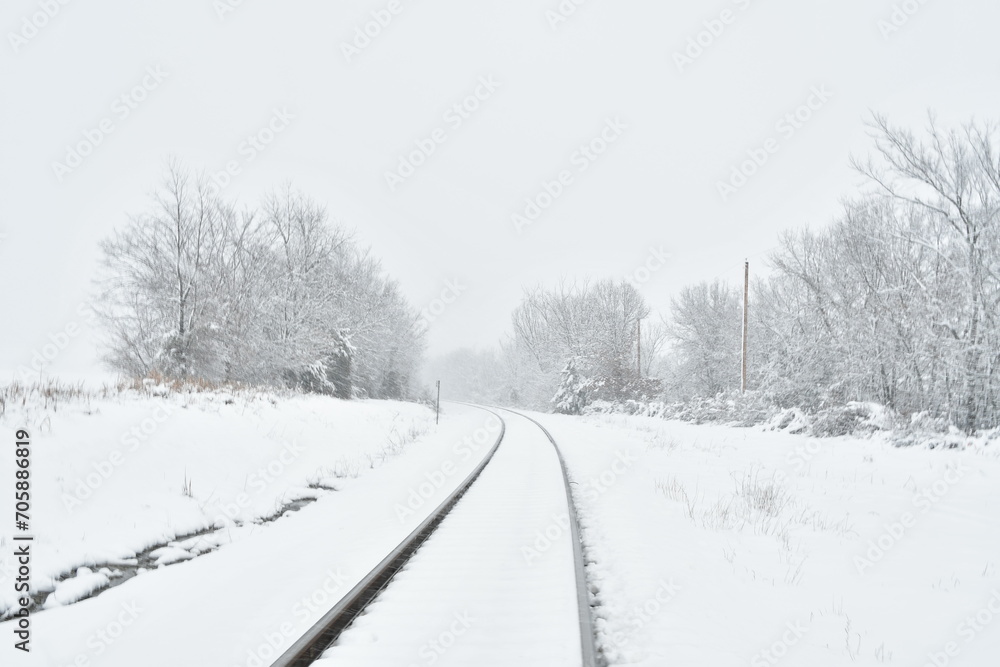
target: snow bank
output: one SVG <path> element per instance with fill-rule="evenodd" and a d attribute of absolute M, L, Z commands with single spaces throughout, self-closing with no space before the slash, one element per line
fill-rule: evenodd
<path fill-rule="evenodd" d="M 97 589 L 97 576 L 84 568 L 117 563 L 158 568 L 191 558 L 248 533 L 240 528 L 280 514 L 290 501 L 328 494 L 399 454 L 433 425 L 433 413 L 424 406 L 399 402 L 365 401 L 346 402 L 330 398 L 247 390 L 179 391 L 162 385 L 146 384 L 135 390 L 90 391 L 53 385 L 8 389 L 0 425 L 7 434 L 26 426 L 32 437 L 32 513 L 37 534 L 32 565 L 32 594 L 55 592 L 47 598 L 65 605 Z M 0 554 L 0 617 L 15 603 L 13 587 L 6 583 L 14 571 L 9 548 Z M 13 498 L 11 456 L 0 462 L 0 493 Z M 184 544 L 172 541 L 224 527 L 221 536 L 201 535 Z M 9 521 L 0 526 L 0 543 L 9 543 L 12 527 Z"/>
<path fill-rule="evenodd" d="M 817 667 L 939 664 L 994 664 L 1000 652 L 1000 533 L 995 528 L 1000 509 L 1000 447 L 984 444 L 951 450 L 895 447 L 883 438 L 812 438 L 803 435 L 617 415 L 578 417 L 538 415 L 561 445 L 571 472 L 582 518 L 601 644 L 612 665 L 698 664 L 708 667 L 794 665 Z"/>
<path fill-rule="evenodd" d="M 745 427 L 761 426 L 770 430 L 824 437 L 881 435 L 898 446 L 912 446 L 957 448 L 981 445 L 1000 440 L 1000 428 L 971 435 L 965 434 L 945 419 L 925 413 L 917 413 L 907 418 L 882 405 L 872 402 L 850 402 L 809 412 L 797 407 L 779 408 L 766 397 L 756 392 L 745 393 L 732 393 L 671 404 L 657 401 L 595 401 L 582 410 L 584 415 L 615 414 L 672 419 L 700 424 L 716 424 Z"/>
<path fill-rule="evenodd" d="M 110 580 L 106 574 L 99 572 L 94 572 L 85 567 L 80 567 L 77 571 L 75 576 L 60 582 L 53 593 L 49 595 L 45 603 L 45 608 L 73 603 L 107 586 Z"/>

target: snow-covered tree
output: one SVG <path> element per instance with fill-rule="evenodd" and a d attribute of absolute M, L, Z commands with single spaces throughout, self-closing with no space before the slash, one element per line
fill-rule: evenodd
<path fill-rule="evenodd" d="M 533 372 L 539 379 L 537 383 L 550 396 L 557 385 L 567 358 L 575 359 L 580 372 L 591 378 L 606 378 L 621 386 L 638 375 L 637 365 L 639 321 L 649 316 L 650 309 L 636 289 L 629 283 L 606 280 L 594 283 L 564 284 L 554 289 L 538 289 L 527 292 L 513 315 L 514 348 L 533 360 Z M 656 327 L 649 327 L 644 338 L 644 346 L 651 357 L 662 343 L 662 331 Z"/>
<path fill-rule="evenodd" d="M 115 369 L 138 377 L 154 371 L 172 377 L 263 383 L 283 383 L 339 396 L 409 397 L 423 347 L 414 312 L 378 262 L 340 227 L 330 225 L 325 208 L 289 186 L 266 197 L 259 208 L 242 210 L 210 194 L 206 183 L 173 163 L 161 188 L 154 194 L 151 212 L 133 217 L 102 244 L 99 308 L 108 332 L 108 360 Z"/>
<path fill-rule="evenodd" d="M 551 401 L 557 414 L 580 415 L 587 402 L 585 394 L 587 383 L 578 370 L 576 360 L 571 358 L 562 370 L 559 387 Z"/>

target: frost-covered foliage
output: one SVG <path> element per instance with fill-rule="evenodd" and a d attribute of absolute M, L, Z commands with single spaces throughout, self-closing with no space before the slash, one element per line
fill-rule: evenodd
<path fill-rule="evenodd" d="M 916 446 L 952 448 L 1000 443 L 1000 428 L 985 430 L 969 435 L 945 419 L 934 417 L 927 413 L 917 413 L 908 418 L 878 403 L 854 402 L 812 410 L 804 410 L 798 407 L 778 408 L 772 398 L 757 392 L 734 392 L 682 402 L 668 403 L 661 401 L 592 401 L 584 409 L 581 414 L 616 414 L 660 418 L 702 424 L 715 424 L 743 427 L 758 427 L 766 430 L 824 438 L 845 436 L 866 437 L 879 433 L 896 446 Z"/>
<path fill-rule="evenodd" d="M 932 118 L 924 137 L 917 137 L 876 115 L 871 125 L 877 157 L 854 165 L 869 179 L 871 189 L 848 204 L 840 218 L 822 231 L 798 231 L 784 235 L 771 260 L 772 274 L 752 285 L 750 312 L 750 385 L 772 397 L 777 405 L 792 405 L 815 412 L 851 402 L 876 402 L 904 415 L 928 413 L 969 432 L 1000 426 L 1000 154 L 996 127 L 974 123 L 952 131 L 941 130 Z M 672 310 L 668 400 L 687 400 L 738 389 L 742 285 L 704 284 L 682 291 Z M 845 412 L 814 427 L 834 433 L 849 427 L 852 416 Z"/>
<path fill-rule="evenodd" d="M 577 401 L 656 397 L 660 392 L 658 381 L 649 379 L 663 341 L 663 328 L 654 322 L 642 321 L 642 380 L 638 369 L 640 321 L 649 316 L 650 308 L 632 284 L 606 280 L 595 283 L 563 284 L 551 289 L 528 290 L 512 316 L 513 332 L 495 350 L 460 350 L 430 361 L 427 380 L 442 379 L 443 392 L 451 397 L 480 402 L 548 410 L 553 407 L 553 396 L 564 385 L 567 360 L 572 358 L 579 385 L 573 392 Z"/>
<path fill-rule="evenodd" d="M 551 290 L 538 289 L 527 292 L 512 317 L 515 341 L 529 351 L 536 360 L 541 371 L 559 373 L 568 358 L 576 359 L 583 374 L 589 377 L 634 377 L 636 373 L 637 321 L 649 316 L 650 309 L 634 286 L 628 283 L 606 280 L 591 284 L 563 285 Z M 650 354 L 656 351 L 654 346 L 649 349 Z"/>
<path fill-rule="evenodd" d="M 654 400 L 662 395 L 663 389 L 663 382 L 656 378 L 629 378 L 597 377 L 584 380 L 584 390 L 588 402 L 603 401 L 647 401 Z"/>
<path fill-rule="evenodd" d="M 608 395 L 616 386 L 624 391 L 616 398 L 626 398 L 625 387 L 640 375 L 638 366 L 640 321 L 649 317 L 650 309 L 641 294 L 630 283 L 605 280 L 596 283 L 564 284 L 552 289 L 537 289 L 527 292 L 512 317 L 513 336 L 505 351 L 508 358 L 517 359 L 519 394 L 526 405 L 538 406 L 540 391 L 548 399 L 561 383 L 561 374 L 567 359 L 574 359 L 579 376 L 590 383 L 592 391 Z M 663 341 L 662 328 L 647 321 L 642 328 L 643 375 L 647 375 Z"/>
<path fill-rule="evenodd" d="M 711 396 L 740 387 L 741 322 L 742 292 L 734 287 L 719 281 L 683 287 L 671 303 L 671 320 L 667 329 L 672 363 L 669 367 L 668 382 L 674 396 L 682 398 Z"/>
<path fill-rule="evenodd" d="M 102 244 L 102 269 L 97 310 L 107 328 L 108 360 L 114 369 L 139 378 L 156 372 L 171 378 L 287 385 L 337 396 L 408 397 L 423 341 L 415 327 L 416 315 L 375 259 L 342 229 L 329 224 L 324 208 L 303 194 L 287 188 L 266 197 L 258 207 L 240 209 L 218 196 L 204 180 L 172 164 L 148 211 L 134 216 Z"/>
<path fill-rule="evenodd" d="M 578 284 L 528 292 L 514 313 L 511 343 L 489 359 L 479 354 L 453 363 L 477 362 L 482 392 L 489 395 L 491 385 L 503 387 L 503 401 L 542 410 L 560 385 L 565 359 L 576 358 L 583 381 L 578 396 L 594 410 L 612 409 L 637 414 L 654 409 L 687 420 L 758 424 L 786 408 L 788 424 L 823 435 L 865 431 L 871 424 L 866 406 L 881 405 L 909 431 L 917 428 L 907 422 L 914 414 L 969 434 L 1000 428 L 1000 126 L 975 122 L 945 131 L 933 119 L 920 137 L 875 115 L 870 125 L 875 148 L 872 159 L 853 163 L 867 180 L 867 187 L 845 205 L 842 215 L 819 231 L 797 230 L 784 234 L 765 271 L 750 285 L 748 381 L 752 392 L 740 397 L 743 287 L 718 281 L 682 287 L 672 301 L 665 327 L 656 326 L 641 295 L 628 283 Z M 639 321 L 642 325 L 642 371 L 637 370 Z M 662 387 L 645 384 L 650 376 L 662 381 Z"/>
<path fill-rule="evenodd" d="M 563 370 L 560 385 L 551 401 L 557 413 L 573 415 L 580 415 L 586 404 L 586 385 L 577 368 L 576 360 L 571 359 Z"/>
<path fill-rule="evenodd" d="M 612 401 L 596 401 L 587 407 L 586 413 L 624 414 L 672 419 L 696 423 L 719 423 L 740 426 L 751 426 L 765 423 L 775 415 L 778 409 L 765 397 L 754 392 L 743 394 L 733 392 L 718 394 L 712 397 L 701 397 L 679 402 L 648 401 L 636 400 Z"/>

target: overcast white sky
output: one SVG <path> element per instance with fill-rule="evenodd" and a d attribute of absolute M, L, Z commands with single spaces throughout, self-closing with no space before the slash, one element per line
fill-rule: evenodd
<path fill-rule="evenodd" d="M 292 1 L 244 0 L 220 18 L 221 0 L 177 0 L 155 3 L 116 0 L 70 1 L 45 21 L 39 0 L 5 0 L 0 14 L 3 105 L 0 109 L 0 313 L 0 371 L 4 380 L 72 324 L 83 330 L 52 358 L 48 371 L 72 377 L 91 374 L 97 366 L 93 332 L 76 309 L 89 296 L 99 240 L 145 204 L 170 154 L 196 169 L 219 171 L 232 159 L 242 167 L 225 193 L 247 203 L 286 180 L 327 204 L 332 218 L 354 228 L 420 309 L 456 279 L 467 289 L 430 328 L 430 352 L 493 344 L 505 330 L 524 286 L 553 283 L 561 277 L 630 275 L 659 246 L 673 257 L 641 287 L 654 309 L 663 311 L 680 285 L 717 277 L 739 279 L 743 257 L 761 260 L 784 228 L 826 224 L 861 181 L 848 167 L 848 155 L 869 150 L 863 122 L 871 109 L 918 127 L 930 107 L 947 123 L 997 117 L 1000 103 L 999 5 L 985 0 L 829 0 L 726 0 L 687 2 L 588 0 L 554 29 L 546 15 L 560 0 L 474 2 L 456 0 Z M 563 170 L 571 171 L 572 183 L 534 223 L 518 234 L 510 218 Z M 771 137 L 778 147 L 764 166 L 724 203 L 716 184 Z M 384 175 L 438 127 L 447 140 L 393 192 Z M 107 118 L 114 130 L 60 182 L 52 166 Z M 599 135 L 609 118 L 627 126 L 605 152 L 581 173 L 577 148 Z M 239 147 L 246 138 L 268 126 L 276 108 L 295 116 L 251 162 Z M 727 9 L 729 22 L 694 61 L 680 71 L 674 56 Z M 392 4 L 399 12 L 349 63 L 341 45 Z M 500 84 L 458 128 L 444 115 L 475 90 L 482 76 Z M 775 125 L 823 87 L 832 94 L 792 136 Z M 116 99 L 142 83 L 149 67 L 167 74 L 127 115 Z M 886 35 L 896 4 L 916 12 Z"/>

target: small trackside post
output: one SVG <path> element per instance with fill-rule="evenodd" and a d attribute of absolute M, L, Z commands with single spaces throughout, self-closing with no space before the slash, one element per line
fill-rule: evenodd
<path fill-rule="evenodd" d="M 436 386 L 437 394 L 435 407 L 436 421 L 435 423 L 438 424 L 439 422 L 440 402 L 440 388 L 441 384 L 440 380 L 436 380 Z"/>

